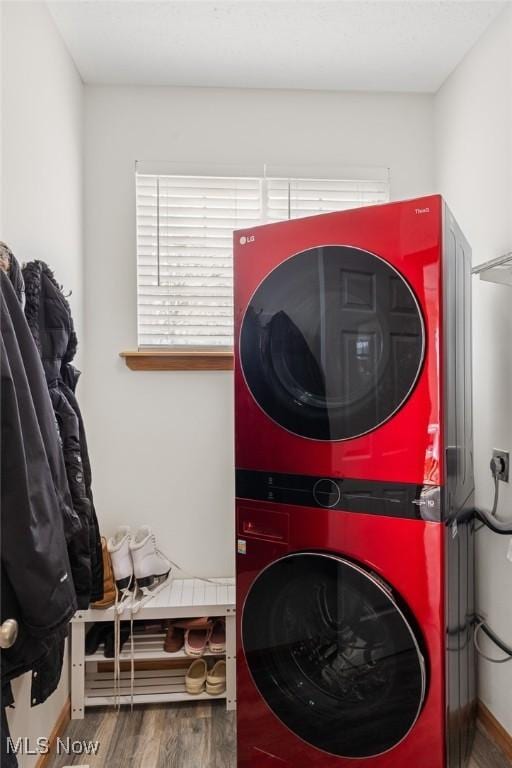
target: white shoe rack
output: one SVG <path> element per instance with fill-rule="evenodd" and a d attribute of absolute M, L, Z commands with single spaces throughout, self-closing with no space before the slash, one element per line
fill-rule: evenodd
<path fill-rule="evenodd" d="M 176 653 L 165 653 L 164 648 L 165 634 L 134 634 L 134 662 L 183 660 L 183 664 L 169 669 L 149 668 L 135 669 L 133 692 L 133 704 L 166 703 L 218 699 L 225 699 L 228 711 L 236 709 L 236 638 L 235 579 L 212 579 L 207 581 L 196 579 L 175 579 L 133 615 L 134 621 L 193 618 L 207 616 L 211 618 L 224 617 L 226 622 L 226 692 L 214 697 L 204 692 L 197 695 L 187 694 L 185 687 L 185 673 L 194 659 L 187 656 L 183 650 Z M 83 719 L 87 707 L 131 704 L 131 669 L 121 670 L 120 695 L 116 700 L 113 671 L 103 671 L 100 665 L 110 662 L 113 667 L 113 659 L 104 658 L 102 647 L 92 656 L 85 655 L 85 638 L 88 628 L 95 622 L 114 621 L 114 606 L 104 610 L 92 609 L 77 612 L 71 623 L 71 714 L 73 719 Z M 129 638 L 124 645 L 120 657 L 122 662 L 131 662 L 131 643 Z M 130 621 L 130 611 L 128 607 L 121 616 L 122 621 Z M 219 658 L 205 652 L 205 660 Z"/>

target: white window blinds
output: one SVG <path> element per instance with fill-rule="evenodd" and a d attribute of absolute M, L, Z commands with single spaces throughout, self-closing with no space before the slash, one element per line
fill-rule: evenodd
<path fill-rule="evenodd" d="M 256 178 L 153 176 L 137 174 L 137 230 L 139 346 L 232 346 L 233 303 L 232 230 L 261 223 L 261 181 Z"/>
<path fill-rule="evenodd" d="M 266 179 L 267 199 L 266 219 L 270 222 L 309 216 L 322 213 L 345 210 L 388 201 L 388 183 L 381 181 L 367 181 L 304 179 L 270 178 Z"/>
<path fill-rule="evenodd" d="M 138 342 L 140 347 L 158 347 L 219 348 L 232 346 L 233 298 L 232 231 L 267 222 L 368 205 L 388 201 L 388 181 L 365 181 L 211 176 L 163 175 L 136 173 L 138 316 Z"/>

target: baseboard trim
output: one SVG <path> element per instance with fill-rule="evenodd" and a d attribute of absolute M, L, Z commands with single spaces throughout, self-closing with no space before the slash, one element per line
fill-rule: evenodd
<path fill-rule="evenodd" d="M 58 737 L 62 736 L 71 719 L 71 705 L 70 698 L 68 697 L 53 728 L 48 740 L 49 746 L 49 750 L 47 753 L 40 756 L 36 764 L 36 768 L 46 768 L 49 764 L 54 755 Z"/>
<path fill-rule="evenodd" d="M 512 737 L 484 704 L 479 700 L 478 702 L 477 717 L 480 724 L 492 742 L 496 744 L 507 758 L 512 761 Z"/>

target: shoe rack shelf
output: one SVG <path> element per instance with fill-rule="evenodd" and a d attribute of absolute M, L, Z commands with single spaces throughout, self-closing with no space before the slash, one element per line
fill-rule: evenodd
<path fill-rule="evenodd" d="M 225 699 L 227 694 L 211 695 L 205 692 L 195 695 L 188 694 L 185 685 L 185 671 L 181 669 L 169 669 L 165 670 L 146 670 L 137 672 L 134 684 L 134 704 L 168 703 L 197 700 Z M 112 685 L 112 672 L 95 672 L 86 678 L 85 697 L 85 706 L 108 706 L 114 704 L 114 693 Z M 131 704 L 131 694 L 130 671 L 121 672 L 119 701 L 122 706 Z"/>
<path fill-rule="evenodd" d="M 183 650 L 170 653 L 163 650 L 166 635 L 164 633 L 156 634 L 148 634 L 143 633 L 134 635 L 133 652 L 134 661 L 166 661 L 182 659 L 193 661 Z M 96 653 L 85 656 L 85 663 L 94 662 L 98 663 L 109 662 L 113 659 L 105 657 L 101 647 Z M 124 645 L 120 654 L 120 661 L 130 662 L 132 653 L 130 639 Z M 203 655 L 204 659 L 212 658 L 212 659 L 224 657 L 206 651 Z"/>
<path fill-rule="evenodd" d="M 226 692 L 217 696 L 204 693 L 192 695 L 185 690 L 186 663 L 194 661 L 183 652 L 167 653 L 163 650 L 164 634 L 134 634 L 134 663 L 142 662 L 144 666 L 135 670 L 133 704 L 164 703 L 200 700 L 225 699 L 228 711 L 236 708 L 236 626 L 234 579 L 212 579 L 207 582 L 194 579 L 175 579 L 134 615 L 134 620 L 158 620 L 203 617 L 226 617 Z M 105 658 L 101 649 L 91 655 L 85 655 L 85 637 L 88 623 L 114 621 L 114 607 L 102 610 L 92 609 L 77 612 L 71 623 L 71 712 L 73 720 L 83 718 L 87 706 L 115 706 L 113 670 L 104 671 L 105 663 L 113 665 L 113 659 Z M 131 669 L 124 669 L 131 659 L 131 642 L 129 638 L 123 648 L 120 659 L 124 664 L 121 672 L 119 704 L 131 704 Z M 160 663 L 165 661 L 176 663 L 176 668 L 149 668 L 152 662 Z M 131 619 L 127 609 L 121 617 L 123 621 Z M 219 658 L 207 652 L 204 658 Z"/>

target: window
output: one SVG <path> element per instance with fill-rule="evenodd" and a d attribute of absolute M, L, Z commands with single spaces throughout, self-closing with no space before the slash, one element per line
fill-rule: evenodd
<path fill-rule="evenodd" d="M 200 350 L 225 350 L 232 347 L 233 298 L 232 231 L 254 225 L 385 202 L 389 199 L 388 177 L 354 180 L 309 178 L 173 175 L 136 172 L 138 319 L 138 345 L 142 349 Z"/>

